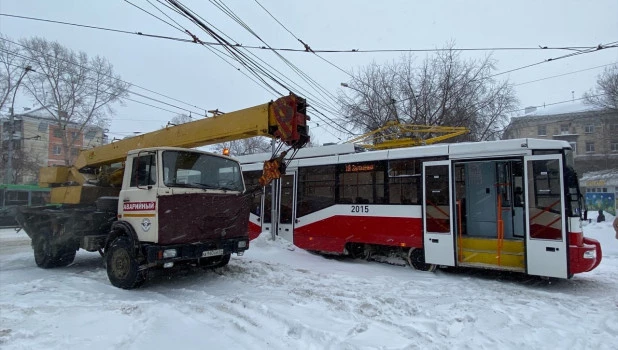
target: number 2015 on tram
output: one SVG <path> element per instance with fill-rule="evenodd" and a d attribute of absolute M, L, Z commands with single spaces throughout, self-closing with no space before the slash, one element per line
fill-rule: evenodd
<path fill-rule="evenodd" d="M 250 218 L 250 231 L 253 237 L 276 228 L 276 235 L 290 241 L 299 248 L 322 253 L 365 257 L 384 252 L 400 254 L 417 270 L 433 270 L 439 266 L 477 267 L 520 272 L 532 275 L 565 278 L 594 269 L 601 262 L 601 248 L 598 241 L 584 236 L 581 223 L 586 214 L 576 175 L 572 169 L 573 155 L 570 145 L 564 141 L 532 139 L 507 140 L 471 143 L 442 144 L 377 151 L 360 151 L 351 144 L 335 145 L 302 149 L 288 165 L 285 175 L 272 187 L 267 187 L 262 196 L 255 196 Z M 257 184 L 263 161 L 268 155 L 262 154 L 239 157 L 247 186 Z M 273 211 L 271 198 L 276 199 Z"/>

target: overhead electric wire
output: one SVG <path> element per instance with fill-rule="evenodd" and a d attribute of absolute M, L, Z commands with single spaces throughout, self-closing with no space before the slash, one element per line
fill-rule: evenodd
<path fill-rule="evenodd" d="M 152 16 L 169 25 L 175 28 L 181 32 L 184 32 L 178 27 L 176 27 L 170 23 L 161 18 L 154 14 L 146 10 L 139 6 L 132 3 L 128 0 L 124 0 L 124 1 L 142 11 Z M 147 1 L 150 3 L 148 0 Z"/>
<path fill-rule="evenodd" d="M 182 110 L 186 111 L 190 113 L 196 113 L 196 112 L 162 101 L 156 99 L 148 96 L 143 95 L 127 89 L 127 92 L 159 103 Z M 22 55 L 5 49 L 0 49 L 0 51 L 32 62 L 37 62 L 40 66 L 41 62 L 27 56 Z M 122 99 L 124 99 L 136 102 L 139 102 L 126 97 Z M 91 70 L 90 68 L 78 65 L 84 69 Z M 91 80 L 95 80 L 95 78 L 91 77 L 85 77 Z M 7 63 L 13 66 L 19 67 L 18 65 Z M 112 94 L 108 92 L 100 91 L 103 93 Z M 163 110 L 170 111 L 170 110 L 159 108 Z M 41 72 L 36 72 L 42 74 L 47 75 Z M 178 113 L 177 111 L 171 113 Z M 201 115 L 199 112 L 196 114 Z M 150 104 L 142 103 L 148 105 Z M 106 86 L 110 87 L 109 85 Z"/>
<path fill-rule="evenodd" d="M 175 114 L 178 114 L 178 112 L 167 109 L 157 106 L 141 101 L 135 100 L 127 97 L 123 97 L 122 99 L 138 103 L 155 108 L 161 110 Z M 34 70 L 29 71 L 31 72 L 49 77 L 49 75 L 45 73 Z M 109 95 L 113 95 L 114 94 L 106 91 L 100 91 L 100 93 L 104 93 Z M 13 66 L 17 67 L 21 67 L 21 66 L 9 63 L 7 64 Z M 0 51 L 5 51 L 6 53 L 6 50 L 4 50 L 0 49 Z M 142 97 L 144 96 L 140 95 L 138 95 Z"/>
<path fill-rule="evenodd" d="M 224 3 L 218 4 L 220 3 L 215 4 L 212 0 L 210 2 L 233 19 L 240 25 L 261 41 L 266 45 L 269 45 L 262 39 L 245 23 L 228 7 Z M 315 85 L 316 83 L 301 70 L 286 59 L 278 53 L 277 54 L 280 58 L 300 75 L 306 82 L 307 80 L 303 78 L 303 74 L 313 81 Z M 344 132 L 351 134 L 351 132 L 324 114 L 320 112 L 321 115 L 335 125 L 340 129 L 344 130 Z M 277 72 L 281 74 L 280 72 L 261 59 L 262 58 L 257 57 L 258 59 L 266 64 L 272 68 Z M 320 108 L 331 109 L 331 112 L 337 112 L 336 109 L 332 109 L 324 105 Z M 315 104 L 316 105 L 321 104 L 317 98 Z M 325 119 L 320 118 L 323 122 L 329 124 Z M 317 111 L 316 106 L 312 106 L 313 109 Z M 302 90 L 305 89 L 299 86 L 297 86 Z M 200 17 L 200 19 L 205 20 Z M 196 14 L 198 17 L 200 16 Z M 331 127 L 335 127 L 331 125 Z"/>
<path fill-rule="evenodd" d="M 512 69 L 492 75 L 486 78 L 491 78 L 497 76 L 502 75 L 513 72 L 532 67 L 538 65 L 559 60 L 562 59 L 584 54 L 595 52 L 605 49 L 618 47 L 616 44 L 617 42 L 610 42 L 612 43 L 603 44 L 593 48 L 581 50 L 576 52 L 553 58 L 546 59 L 542 61 L 516 68 Z"/>
<path fill-rule="evenodd" d="M 542 78 L 513 85 L 514 86 L 519 86 L 532 83 L 546 80 L 550 79 L 564 76 L 578 73 L 582 72 L 596 69 L 601 68 L 612 65 L 618 65 L 618 63 L 609 63 L 611 64 L 607 64 L 589 68 L 570 72 L 552 76 Z"/>
<path fill-rule="evenodd" d="M 336 103 L 336 97 L 329 91 L 323 87 L 298 67 L 277 51 L 273 50 L 271 51 L 305 81 L 309 86 L 313 86 L 316 91 L 324 98 L 329 98 Z M 244 28 L 251 34 L 264 44 L 270 49 L 272 48 L 269 44 L 264 41 L 257 33 L 228 7 L 223 1 L 217 0 L 208 0 Z"/>
<path fill-rule="evenodd" d="M 292 91 L 293 90 L 283 84 L 273 76 L 273 73 L 266 72 L 266 69 L 262 67 L 237 49 L 235 45 L 228 45 L 227 49 L 241 65 L 248 69 L 255 75 L 259 72 L 266 75 L 270 79 L 281 85 L 288 91 Z M 200 20 L 207 23 L 212 26 L 210 23 L 194 12 L 183 5 L 176 1 L 167 1 L 176 6 L 181 6 L 187 18 L 192 22 L 197 25 L 203 30 L 217 40 L 229 43 L 229 42 L 221 37 L 221 35 L 226 35 L 230 41 L 236 41 L 223 33 L 220 35 L 209 28 L 205 24 L 200 22 Z M 279 96 L 284 94 L 277 92 Z M 253 70 L 252 67 L 256 67 L 256 70 Z M 258 60 L 262 60 L 258 56 Z M 259 78 L 262 82 L 263 79 Z"/>
<path fill-rule="evenodd" d="M 191 21 L 199 26 L 199 21 L 198 21 L 194 18 L 188 17 Z M 191 34 L 190 31 L 189 31 L 185 29 L 187 33 Z M 229 65 L 230 63 L 226 60 L 224 58 L 224 62 L 225 60 Z M 228 37 L 229 39 L 233 41 L 234 41 L 233 39 Z M 200 16 L 194 13 L 192 14 L 194 14 L 199 17 Z M 212 52 L 212 48 L 207 47 L 207 48 L 211 49 Z M 187 9 L 187 10 L 193 12 L 189 9 Z M 200 19 L 201 19 L 203 20 L 204 19 L 200 17 Z M 250 79 L 252 78 L 248 76 Z M 223 57 L 218 56 L 221 58 Z M 230 51 L 229 48 L 228 51 Z M 200 40 L 195 40 L 198 41 Z M 280 71 L 279 73 L 281 74 Z M 262 78 L 261 80 L 263 81 Z M 187 17 L 186 15 L 185 17 Z M 223 35 L 225 35 L 224 33 Z M 231 54 L 233 54 L 232 52 Z M 235 57 L 237 57 L 236 55 Z M 183 28 L 184 30 L 184 27 Z M 259 57 L 258 58 L 259 60 Z M 242 65 L 242 62 L 241 63 Z M 242 70 L 241 71 L 242 73 Z"/>
<path fill-rule="evenodd" d="M 194 105 L 177 99 L 157 92 L 152 90 L 129 82 L 113 76 L 114 75 L 101 74 L 104 76 L 129 85 L 149 92 L 166 98 L 186 105 L 204 111 L 204 113 L 192 111 L 185 108 L 173 105 L 166 102 L 149 97 L 145 97 L 151 100 L 173 107 L 200 115 L 204 114 L 207 109 L 199 107 Z M 80 68 L 88 70 L 92 70 L 91 68 L 65 60 L 61 58 L 55 58 L 61 61 L 67 63 L 73 64 Z M 27 48 L 25 45 L 15 42 L 5 38 L 0 37 L 0 39 L 22 47 Z M 9 53 L 17 56 L 23 59 L 33 59 L 18 53 L 7 51 Z M 40 51 L 32 50 L 44 55 L 48 56 L 50 55 Z M 137 93 L 129 90 L 132 94 L 133 93 L 137 95 L 144 96 Z"/>
<path fill-rule="evenodd" d="M 550 106 L 568 103 L 571 103 L 577 101 L 584 100 L 588 98 L 600 97 L 601 96 L 608 95 L 608 93 L 602 93 L 600 94 L 592 95 L 590 96 L 573 99 L 550 103 L 544 103 L 543 105 L 531 106 L 524 108 L 506 111 L 503 113 L 514 113 L 524 111 L 528 108 L 532 107 L 537 108 L 544 108 Z"/>
<path fill-rule="evenodd" d="M 289 67 L 299 75 L 305 82 L 314 87 L 319 95 L 325 98 L 329 98 L 336 103 L 336 97 L 309 76 L 286 58 L 276 51 L 271 51 L 278 57 Z M 269 47 L 270 47 L 254 30 L 239 17 L 226 5 L 222 1 L 210 0 L 211 3 L 218 8 L 260 41 Z M 268 63 L 252 53 L 248 52 L 249 53 L 278 73 L 282 76 L 287 79 L 286 75 L 285 75 Z M 316 101 L 320 100 L 310 93 L 301 86 L 290 80 L 288 83 L 295 85 L 300 90 L 307 92 L 307 94 L 314 97 Z M 331 112 L 336 110 L 333 104 L 331 107 L 327 107 L 327 103 L 318 102 L 326 109 L 331 109 Z"/>
<path fill-rule="evenodd" d="M 452 50 L 461 51 L 512 51 L 567 50 L 581 50 L 593 48 L 595 46 L 569 46 L 559 47 L 538 46 L 534 47 L 484 47 L 478 48 L 426 49 L 369 49 L 365 50 L 359 49 L 311 49 L 314 53 L 379 53 L 402 52 L 439 52 Z M 185 42 L 196 43 L 194 40 L 160 35 L 156 35 L 111 28 L 73 23 L 64 21 L 60 21 L 24 16 L 0 13 L 0 16 L 4 16 L 22 19 L 74 26 L 133 35 Z M 237 44 L 236 46 L 249 49 L 297 52 L 310 52 L 305 49 L 283 48 L 269 48 L 262 46 L 257 46 Z M 225 46 L 225 44 L 214 42 L 203 42 L 204 45 Z"/>
<path fill-rule="evenodd" d="M 546 63 L 553 62 L 558 60 L 567 58 L 579 55 L 593 53 L 598 52 L 605 49 L 618 48 L 618 41 L 602 44 L 597 46 L 592 49 L 580 51 L 566 55 L 561 56 L 554 58 L 550 58 L 542 61 L 512 69 L 502 72 L 485 77 L 479 79 L 479 81 L 493 78 L 494 77 L 517 71 L 535 66 Z M 411 97 L 403 99 L 394 101 L 395 102 L 402 102 L 410 100 L 416 97 Z"/>

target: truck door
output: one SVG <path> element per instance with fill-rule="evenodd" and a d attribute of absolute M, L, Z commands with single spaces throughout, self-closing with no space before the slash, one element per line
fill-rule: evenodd
<path fill-rule="evenodd" d="M 453 209 L 451 203 L 452 199 L 451 172 L 451 168 L 450 161 L 434 161 L 432 162 L 424 162 L 423 167 L 424 180 L 423 187 L 423 215 L 425 262 L 431 264 L 454 266 L 455 259 L 454 256 L 455 252 L 453 228 Z"/>
<path fill-rule="evenodd" d="M 130 223 L 137 234 L 140 241 L 157 242 L 158 238 L 158 223 L 156 215 L 157 203 L 156 199 L 158 179 L 157 164 L 156 159 L 158 155 L 154 152 L 141 152 L 131 160 L 131 169 L 128 168 L 124 176 L 123 187 L 119 197 L 119 208 L 118 212 L 122 215 L 121 219 Z"/>
<path fill-rule="evenodd" d="M 526 217 L 529 218 L 526 226 L 526 265 L 528 274 L 550 277 L 568 278 L 568 259 L 567 252 L 568 244 L 566 235 L 565 222 L 564 192 L 562 159 L 562 155 L 539 155 L 524 157 L 527 186 L 525 199 Z"/>
<path fill-rule="evenodd" d="M 294 223 L 296 216 L 296 171 L 292 171 L 288 170 L 286 174 L 280 178 L 279 199 L 279 220 L 277 229 L 278 231 L 277 235 L 293 243 L 293 235 Z"/>

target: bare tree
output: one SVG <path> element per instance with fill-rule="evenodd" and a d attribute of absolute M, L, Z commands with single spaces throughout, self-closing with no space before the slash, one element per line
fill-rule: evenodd
<path fill-rule="evenodd" d="M 507 111 L 513 109 L 517 103 L 512 86 L 506 81 L 498 81 L 492 77 L 495 68 L 493 60 L 489 57 L 479 60 L 462 60 L 459 52 L 453 49 L 447 49 L 427 58 L 418 66 L 413 56 L 404 56 L 400 61 L 380 66 L 374 63 L 357 72 L 350 82 L 343 84 L 349 90 L 340 90 L 339 103 L 343 117 L 343 123 L 365 132 L 381 127 L 389 121 L 436 126 L 467 126 L 471 131 L 467 139 L 480 141 L 495 139 L 499 137 L 508 119 Z"/>
<path fill-rule="evenodd" d="M 271 144 L 269 139 L 262 137 L 254 137 L 250 138 L 231 141 L 217 144 L 213 146 L 215 153 L 222 153 L 225 148 L 229 149 L 231 156 L 239 156 L 259 153 L 270 152 L 271 150 Z"/>
<path fill-rule="evenodd" d="M 21 47 L 13 44 L 9 41 L 7 41 L 5 36 L 0 34 L 0 111 L 7 105 L 11 104 L 16 85 L 21 73 L 27 65 L 21 56 Z"/>
<path fill-rule="evenodd" d="M 26 148 L 19 147 L 13 151 L 12 172 L 12 179 L 14 179 L 15 183 L 23 183 L 26 176 L 30 177 L 38 181 L 38 175 L 42 161 L 38 156 L 39 153 L 35 152 L 32 147 Z M 4 159 L 0 165 L 0 170 L 2 174 L 5 174 L 7 163 Z"/>
<path fill-rule="evenodd" d="M 50 115 L 55 121 L 55 126 L 61 131 L 62 147 L 65 164 L 70 166 L 72 147 L 81 135 L 85 127 L 93 125 L 104 127 L 113 113 L 112 104 L 117 102 L 122 103 L 124 98 L 128 96 L 128 84 L 122 82 L 118 76 L 114 74 L 112 65 L 104 58 L 97 56 L 91 59 L 83 52 L 76 53 L 56 42 L 50 42 L 41 38 L 33 38 L 19 41 L 25 47 L 24 54 L 29 58 L 29 62 L 35 73 L 29 74 L 23 83 L 30 96 L 48 111 Z"/>
<path fill-rule="evenodd" d="M 599 75 L 597 81 L 597 86 L 584 94 L 585 102 L 591 105 L 605 109 L 616 111 L 618 111 L 618 64 L 605 68 L 604 72 Z"/>
<path fill-rule="evenodd" d="M 189 115 L 182 113 L 180 113 L 175 116 L 169 121 L 168 126 L 171 125 L 178 125 L 193 121 L 194 121 L 193 117 Z"/>

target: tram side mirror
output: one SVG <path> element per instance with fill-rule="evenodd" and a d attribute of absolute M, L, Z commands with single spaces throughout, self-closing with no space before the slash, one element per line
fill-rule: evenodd
<path fill-rule="evenodd" d="M 584 210 L 583 215 L 583 220 L 586 221 L 588 220 L 588 211 L 586 210 Z"/>

